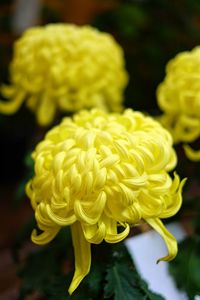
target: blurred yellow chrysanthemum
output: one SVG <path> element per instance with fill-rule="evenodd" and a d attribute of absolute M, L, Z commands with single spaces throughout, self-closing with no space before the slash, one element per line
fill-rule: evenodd
<path fill-rule="evenodd" d="M 170 260 L 174 258 L 177 252 L 177 244 L 175 239 L 166 229 L 160 219 L 172 216 L 179 210 L 182 200 L 181 193 L 184 181 L 180 182 L 178 174 L 173 180 L 168 173 L 176 166 L 176 154 L 172 147 L 172 139 L 170 134 L 157 122 L 139 112 L 135 112 L 128 108 L 123 114 L 115 113 L 107 113 L 100 110 L 94 109 L 90 111 L 82 111 L 71 118 L 66 118 L 57 126 L 48 132 L 44 140 L 38 144 L 33 154 L 33 158 L 35 162 L 35 176 L 27 185 L 27 193 L 31 200 L 38 226 L 43 232 L 38 235 L 35 229 L 32 234 L 32 241 L 38 244 L 44 244 L 52 240 L 63 226 L 71 226 L 72 236 L 75 254 L 75 273 L 69 290 L 70 294 L 76 289 L 80 282 L 89 271 L 91 260 L 90 248 L 92 243 L 99 244 L 104 240 L 109 243 L 116 243 L 124 239 L 129 233 L 131 225 L 139 224 L 143 219 L 154 228 L 165 240 L 169 254 L 160 260 Z M 119 232 L 118 227 L 125 228 Z"/>
<path fill-rule="evenodd" d="M 85 108 L 97 107 L 113 111 L 118 111 L 122 110 L 123 92 L 127 84 L 128 77 L 125 66 L 123 51 L 110 34 L 100 32 L 96 29 L 89 26 L 79 27 L 75 25 L 63 24 L 52 24 L 44 26 L 40 26 L 26 30 L 20 39 L 15 42 L 14 47 L 14 55 L 10 67 L 11 86 L 2 87 L 1 91 L 4 96 L 11 101 L 0 101 L 0 112 L 7 114 L 11 114 L 16 112 L 25 100 L 28 108 L 36 114 L 37 120 L 40 125 L 48 125 L 53 121 L 56 111 L 73 112 Z"/>
<path fill-rule="evenodd" d="M 180 53 L 173 59 L 168 62 L 166 69 L 166 76 L 163 82 L 158 86 L 157 93 L 158 104 L 164 113 L 160 119 L 161 123 L 171 132 L 175 143 L 183 142 L 184 143 L 190 143 L 196 140 L 200 137 L 200 46 L 190 51 Z M 184 146 L 187 157 L 193 160 L 200 160 L 200 151 L 193 150 L 188 144 Z"/>

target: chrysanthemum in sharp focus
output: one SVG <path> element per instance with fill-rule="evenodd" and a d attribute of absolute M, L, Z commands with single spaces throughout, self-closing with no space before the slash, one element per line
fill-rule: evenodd
<path fill-rule="evenodd" d="M 91 243 L 98 244 L 104 240 L 109 243 L 116 243 L 128 236 L 131 226 L 146 220 L 165 240 L 169 254 L 161 259 L 167 261 L 173 259 L 177 252 L 177 244 L 175 239 L 166 229 L 160 219 L 172 216 L 179 210 L 182 200 L 181 192 L 184 181 L 180 182 L 179 176 L 175 174 L 173 180 L 168 173 L 176 166 L 176 155 L 172 147 L 172 137 L 158 122 L 149 117 L 145 117 L 142 113 L 133 111 L 129 109 L 122 114 L 114 113 L 109 113 L 94 109 L 91 111 L 82 111 L 72 118 L 66 118 L 57 126 L 48 132 L 44 140 L 38 144 L 33 154 L 33 158 L 35 162 L 35 177 L 27 184 L 27 193 L 31 200 L 38 226 L 43 232 L 38 235 L 35 229 L 32 234 L 32 241 L 38 244 L 45 244 L 52 240 L 63 226 L 71 226 L 72 237 L 75 254 L 75 273 L 69 289 L 70 294 L 74 291 L 90 269 L 91 259 Z M 118 231 L 119 226 L 124 230 Z"/>
<path fill-rule="evenodd" d="M 180 142 L 187 143 L 184 147 L 187 156 L 192 160 L 200 161 L 200 150 L 198 151 L 193 150 L 188 144 L 197 140 L 200 136 L 200 47 L 195 47 L 192 51 L 188 51 L 180 53 L 173 59 L 168 62 L 166 69 L 166 76 L 163 82 L 158 86 L 157 95 L 158 103 L 163 112 L 161 119 L 162 124 L 172 133 L 175 144 Z"/>
<path fill-rule="evenodd" d="M 14 43 L 14 55 L 10 67 L 10 75 L 11 85 L 2 88 L 2 94 L 10 101 L 0 101 L 0 112 L 7 114 L 15 113 L 24 101 L 28 108 L 36 114 L 37 120 L 40 125 L 49 125 L 53 120 L 57 111 L 72 112 L 85 108 L 97 107 L 113 111 L 120 111 L 122 107 L 124 89 L 126 86 L 128 77 L 125 69 L 123 51 L 110 34 L 100 32 L 96 29 L 89 26 L 79 27 L 75 25 L 63 24 L 52 24 L 44 26 L 40 26 L 26 30 L 22 36 Z"/>

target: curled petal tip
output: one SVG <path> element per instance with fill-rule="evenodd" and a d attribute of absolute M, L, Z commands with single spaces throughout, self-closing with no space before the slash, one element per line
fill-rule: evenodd
<path fill-rule="evenodd" d="M 195 162 L 196 162 L 200 161 L 200 150 L 196 150 L 192 149 L 189 145 L 184 145 L 184 150 L 187 157 L 191 160 Z"/>
<path fill-rule="evenodd" d="M 174 259 L 176 257 L 178 250 L 177 242 L 175 238 L 166 228 L 163 224 L 160 219 L 156 218 L 154 219 L 148 219 L 146 220 L 152 228 L 159 233 L 164 240 L 166 244 L 168 251 L 168 255 L 161 258 L 157 260 L 157 264 L 158 263 L 161 261 L 170 261 Z"/>

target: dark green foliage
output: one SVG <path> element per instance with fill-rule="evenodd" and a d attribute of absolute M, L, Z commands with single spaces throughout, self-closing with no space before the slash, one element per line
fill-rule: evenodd
<path fill-rule="evenodd" d="M 122 266 L 118 263 L 116 263 L 109 269 L 108 269 L 106 278 L 107 282 L 107 284 L 105 287 L 105 298 L 109 298 L 114 295 L 114 299 L 117 300 L 121 300 L 142 299 L 142 295 L 140 291 L 137 287 L 135 280 L 135 276 L 134 272 L 130 272 L 130 269 L 123 265 Z"/>
<path fill-rule="evenodd" d="M 29 255 L 24 265 L 19 272 L 19 276 L 23 279 L 20 294 L 20 300 L 25 299 L 26 295 L 36 292 L 39 293 L 41 300 L 49 299 L 52 300 L 99 300 L 103 299 L 128 300 L 164 300 L 161 296 L 155 294 L 149 291 L 147 284 L 141 279 L 135 268 L 126 248 L 123 244 L 118 244 L 112 245 L 104 243 L 93 247 L 92 256 L 92 264 L 90 273 L 85 278 L 73 295 L 70 297 L 67 291 L 72 278 L 74 269 L 73 260 L 73 251 L 69 229 L 63 229 L 55 240 L 45 247 L 40 247 Z"/>
<path fill-rule="evenodd" d="M 177 257 L 169 264 L 169 269 L 171 274 L 174 278 L 178 288 L 186 292 L 190 300 L 194 300 L 195 295 L 200 295 L 200 206 L 199 197 L 186 199 L 182 208 L 183 212 L 191 211 L 193 215 L 191 221 L 191 225 L 194 231 L 193 235 L 189 237 L 182 241 L 179 245 L 179 249 Z"/>
<path fill-rule="evenodd" d="M 142 30 L 146 25 L 148 17 L 144 9 L 136 4 L 132 3 L 126 3 L 121 5 L 116 9 L 115 9 L 111 12 L 105 13 L 102 17 L 100 14 L 100 16 L 96 21 L 97 26 L 101 27 L 101 29 L 107 30 L 109 27 L 109 30 L 113 30 L 122 36 L 126 37 L 126 38 L 130 39 L 134 37 L 136 38 L 138 35 L 140 30 Z M 102 19 L 104 19 L 105 23 L 102 22 Z"/>
<path fill-rule="evenodd" d="M 179 288 L 187 293 L 190 300 L 194 299 L 195 295 L 200 295 L 200 242 L 199 238 L 191 237 L 193 238 L 188 238 L 179 244 L 179 251 L 177 257 L 169 264 L 169 268 L 171 273 L 175 279 L 178 287 Z"/>
<path fill-rule="evenodd" d="M 106 283 L 104 291 L 105 298 L 117 300 L 161 300 L 165 298 L 151 292 L 148 288 L 147 284 L 142 280 L 137 271 L 133 265 L 125 247 L 125 246 L 119 244 L 114 252 L 115 254 L 115 259 L 107 270 L 106 279 Z"/>
<path fill-rule="evenodd" d="M 148 300 L 164 300 L 164 298 L 158 294 L 153 293 L 151 290 L 150 291 L 146 282 L 140 278 L 138 278 L 138 279 L 140 286 L 141 289 L 143 293 L 143 299 Z"/>

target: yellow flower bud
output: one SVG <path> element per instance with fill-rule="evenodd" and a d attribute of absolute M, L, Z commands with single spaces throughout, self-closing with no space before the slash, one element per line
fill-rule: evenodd
<path fill-rule="evenodd" d="M 124 64 L 123 50 L 109 34 L 100 32 L 96 29 L 89 26 L 79 27 L 75 25 L 63 24 L 52 24 L 44 26 L 27 29 L 22 36 L 14 43 L 14 55 L 10 67 L 10 71 L 11 85 L 2 87 L 1 91 L 4 96 L 11 101 L 0 101 L 0 112 L 7 114 L 15 113 L 24 101 L 29 109 L 34 112 L 40 125 L 49 125 L 53 120 L 57 111 L 72 112 L 85 108 L 97 107 L 110 111 L 120 111 L 122 107 L 124 89 L 127 85 L 128 77 Z"/>
<path fill-rule="evenodd" d="M 165 228 L 160 219 L 173 216 L 180 208 L 182 201 L 181 191 L 185 180 L 181 181 L 176 173 L 173 180 L 168 173 L 176 166 L 176 155 L 172 145 L 171 135 L 156 121 L 151 118 L 130 109 L 125 110 L 123 114 L 115 113 L 107 113 L 101 110 L 94 109 L 90 111 L 83 110 L 71 118 L 67 117 L 60 124 L 49 131 L 43 141 L 38 144 L 32 156 L 35 162 L 35 176 L 27 185 L 27 193 L 31 200 L 38 226 L 42 233 L 38 235 L 35 229 L 32 234 L 32 241 L 38 244 L 45 244 L 52 240 L 63 226 L 71 226 L 72 237 L 75 254 L 75 273 L 69 289 L 70 294 L 75 290 L 83 278 L 90 271 L 91 257 L 90 248 L 91 244 L 99 244 L 104 240 L 109 243 L 116 243 L 125 239 L 129 235 L 130 227 L 145 221 L 153 227 L 165 240 L 169 254 L 160 260 L 172 260 L 177 254 L 177 243 L 175 239 Z M 119 231 L 119 227 L 124 229 Z"/>
<path fill-rule="evenodd" d="M 163 82 L 158 86 L 157 93 L 158 104 L 163 112 L 163 114 L 160 119 L 161 123 L 171 132 L 175 143 L 183 142 L 184 143 L 192 143 L 200 137 L 200 47 L 198 46 L 191 51 L 187 51 L 180 53 L 173 59 L 169 61 L 166 67 L 166 76 Z M 187 145 L 184 147 L 187 156 L 192 160 L 200 160 L 200 151 L 196 151 Z"/>

